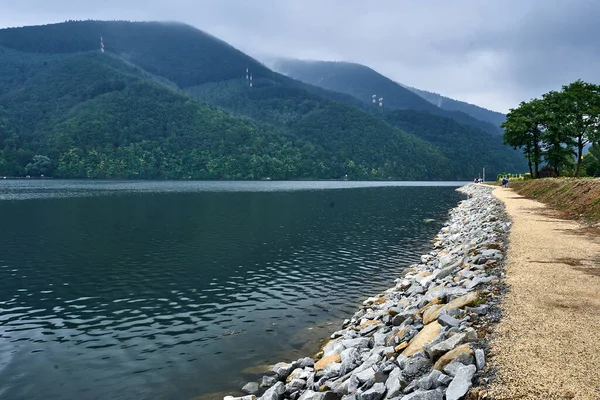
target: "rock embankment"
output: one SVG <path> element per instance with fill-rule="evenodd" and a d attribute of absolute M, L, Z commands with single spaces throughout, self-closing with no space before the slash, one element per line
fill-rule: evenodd
<path fill-rule="evenodd" d="M 421 262 L 406 269 L 393 287 L 378 296 L 367 299 L 352 318 L 345 320 L 341 329 L 331 335 L 331 339 L 314 359 L 305 358 L 289 363 L 278 363 L 273 367 L 271 375 L 264 376 L 260 382 L 250 382 L 242 389 L 249 395 L 238 399 L 253 400 L 259 395 L 262 400 L 377 400 L 395 398 L 405 400 L 452 400 L 485 397 L 472 386 L 485 384 L 485 336 L 487 324 L 497 321 L 499 314 L 496 306 L 500 284 L 508 227 L 501 203 L 492 196 L 490 187 L 469 185 L 458 190 L 470 196 L 450 212 L 450 219 L 435 238 L 433 250 L 421 257 Z M 237 399 L 227 395 L 226 400 Z"/>

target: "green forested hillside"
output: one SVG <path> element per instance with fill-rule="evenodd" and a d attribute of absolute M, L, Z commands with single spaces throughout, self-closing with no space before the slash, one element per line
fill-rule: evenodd
<path fill-rule="evenodd" d="M 303 83 L 275 73 L 227 44 L 194 28 L 179 24 L 85 21 L 35 27 L 0 29 L 0 175 L 21 176 L 26 174 L 73 178 L 256 179 L 338 179 L 347 175 L 349 179 L 469 179 L 481 160 L 464 152 L 454 153 L 440 146 L 439 139 L 422 131 L 428 120 L 407 124 L 372 110 L 354 97 Z M 244 76 L 247 66 L 253 75 L 253 88 Z M 106 53 L 99 52 L 100 36 L 104 39 Z M 505 165 L 497 164 L 487 168 L 503 170 Z M 465 157 L 460 160 L 452 159 L 457 153 Z"/>
<path fill-rule="evenodd" d="M 349 94 L 368 104 L 372 104 L 372 96 L 384 97 L 384 105 L 385 109 L 402 110 L 409 109 L 427 111 L 432 114 L 447 117 L 461 123 L 479 128 L 488 133 L 500 135 L 502 131 L 499 126 L 474 118 L 461 110 L 447 110 L 438 107 L 417 94 L 399 84 L 369 68 L 359 64 L 342 62 L 309 61 L 289 59 L 283 59 L 275 62 L 275 69 L 295 79 L 330 90 Z"/>
<path fill-rule="evenodd" d="M 496 166 L 504 166 L 505 171 L 516 171 L 523 170 L 524 163 L 516 150 L 504 146 L 501 136 L 483 135 L 479 129 L 471 126 L 460 124 L 451 119 L 437 116 L 433 116 L 426 112 L 413 110 L 395 110 L 385 114 L 386 121 L 399 128 L 437 146 L 445 157 L 450 161 L 452 169 L 462 169 L 463 173 L 476 177 L 481 171 L 481 166 L 487 166 L 488 171 L 495 171 Z"/>
<path fill-rule="evenodd" d="M 254 104 L 266 114 L 255 115 L 256 119 L 274 122 L 270 125 L 234 116 L 196 101 L 184 93 L 148 79 L 145 73 L 106 53 L 92 52 L 52 56 L 29 54 L 3 49 L 0 53 L 2 64 L 0 107 L 0 170 L 3 175 L 21 175 L 39 173 L 61 177 L 82 178 L 259 179 L 265 177 L 280 179 L 339 178 L 349 173 L 349 179 L 446 179 L 450 177 L 444 157 L 430 145 L 380 121 L 378 127 L 371 126 L 371 117 L 350 106 L 339 104 L 339 108 L 312 115 L 319 103 L 338 104 L 297 88 L 266 87 L 266 92 L 249 90 L 241 81 L 238 89 L 254 100 L 243 104 Z M 267 106 L 294 92 L 287 115 L 279 105 Z M 300 114 L 305 119 L 292 130 L 283 129 L 285 118 L 297 119 Z M 422 159 L 440 167 L 425 169 Z M 314 119 L 328 126 L 314 128 Z M 305 101 L 299 102 L 297 96 L 306 96 Z M 352 114 L 352 120 L 344 112 Z M 392 146 L 384 147 L 390 141 Z"/>
<path fill-rule="evenodd" d="M 78 53 L 100 49 L 100 40 L 102 36 L 107 54 L 115 54 L 153 74 L 167 78 L 181 87 L 192 86 L 208 82 L 224 80 L 242 76 L 247 68 L 251 69 L 256 78 L 272 73 L 267 68 L 245 54 L 213 36 L 185 24 L 161 22 L 97 21 L 70 21 L 65 23 L 4 29 L 0 29 L 0 46 L 29 53 L 56 54 Z"/>
<path fill-rule="evenodd" d="M 38 71 L 21 86 L 0 96 L 2 115 L 0 130 L 0 142 L 3 146 L 0 158 L 0 169 L 4 175 L 23 175 L 33 168 L 33 156 L 40 155 L 50 158 L 50 163 L 43 172 L 61 177 L 124 178 L 237 178 L 256 179 L 267 175 L 281 178 L 313 175 L 315 171 L 306 166 L 301 171 L 295 160 L 302 157 L 301 146 L 291 146 L 281 134 L 259 126 L 254 122 L 235 117 L 196 102 L 186 95 L 132 74 L 128 66 L 107 55 L 98 53 L 83 53 L 39 63 L 39 57 L 31 57 L 38 66 Z"/>

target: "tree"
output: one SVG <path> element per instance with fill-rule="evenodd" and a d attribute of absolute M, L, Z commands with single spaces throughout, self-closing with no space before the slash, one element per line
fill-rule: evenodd
<path fill-rule="evenodd" d="M 530 171 L 534 177 L 540 177 L 538 164 L 543 158 L 553 170 L 555 175 L 560 175 L 560 171 L 573 164 L 574 156 L 576 160 L 576 176 L 580 175 L 583 158 L 583 150 L 586 145 L 600 140 L 600 86 L 578 80 L 568 85 L 563 86 L 560 92 L 552 91 L 543 95 L 541 99 L 534 99 L 529 102 L 523 102 L 515 109 L 511 109 L 505 123 L 501 126 L 505 129 L 504 142 L 516 148 L 523 148 L 530 165 Z M 532 161 L 535 166 L 535 172 L 531 167 Z"/>
<path fill-rule="evenodd" d="M 568 106 L 570 99 L 562 92 L 552 91 L 543 95 L 541 104 L 543 108 L 542 122 L 542 140 L 544 147 L 544 159 L 553 170 L 555 176 L 560 176 L 561 172 L 568 167 L 572 167 L 575 153 L 573 149 L 575 144 L 570 126 L 564 122 L 565 115 L 564 111 Z"/>
<path fill-rule="evenodd" d="M 582 167 L 588 176 L 600 176 L 600 144 L 595 144 L 589 148 L 589 152 L 583 156 Z"/>
<path fill-rule="evenodd" d="M 33 158 L 31 163 L 27 164 L 26 169 L 27 174 L 39 176 L 48 174 L 51 171 L 52 165 L 51 159 L 46 156 L 42 155 L 35 155 Z"/>
<path fill-rule="evenodd" d="M 583 158 L 583 150 L 586 144 L 599 141 L 600 139 L 600 86 L 595 84 L 587 83 L 581 80 L 578 80 L 570 84 L 562 87 L 562 94 L 566 100 L 561 103 L 562 111 L 557 114 L 557 118 L 570 130 L 572 137 L 576 142 L 577 150 L 577 159 L 576 176 L 579 176 Z"/>
<path fill-rule="evenodd" d="M 531 175 L 537 178 L 539 175 L 539 164 L 542 160 L 542 150 L 541 146 L 543 123 L 544 125 L 545 108 L 544 103 L 538 99 L 533 99 L 528 102 L 521 102 L 519 107 L 509 110 L 506 120 L 502 125 L 504 132 L 503 138 L 505 143 L 516 149 L 521 148 L 528 160 L 529 168 Z"/>

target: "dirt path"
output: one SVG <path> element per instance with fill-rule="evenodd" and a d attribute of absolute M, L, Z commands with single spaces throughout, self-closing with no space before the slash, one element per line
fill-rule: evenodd
<path fill-rule="evenodd" d="M 496 188 L 493 193 L 505 203 L 507 211 L 514 223 L 511 229 L 506 270 L 506 280 L 511 288 L 503 303 L 504 317 L 496 329 L 491 347 L 491 362 L 498 370 L 498 376 L 489 393 L 492 399 L 600 399 L 600 235 L 588 230 L 577 222 L 559 219 L 553 211 L 541 203 L 524 198 L 508 189 Z"/>

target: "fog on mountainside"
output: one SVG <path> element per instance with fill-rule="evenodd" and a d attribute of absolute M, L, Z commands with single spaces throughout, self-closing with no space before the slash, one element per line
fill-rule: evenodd
<path fill-rule="evenodd" d="M 401 85 L 403 86 L 440 108 L 450 111 L 458 111 L 463 112 L 479 120 L 488 122 L 499 127 L 506 119 L 506 115 L 504 114 L 475 105 L 471 104 L 434 93 L 405 85 Z"/>

